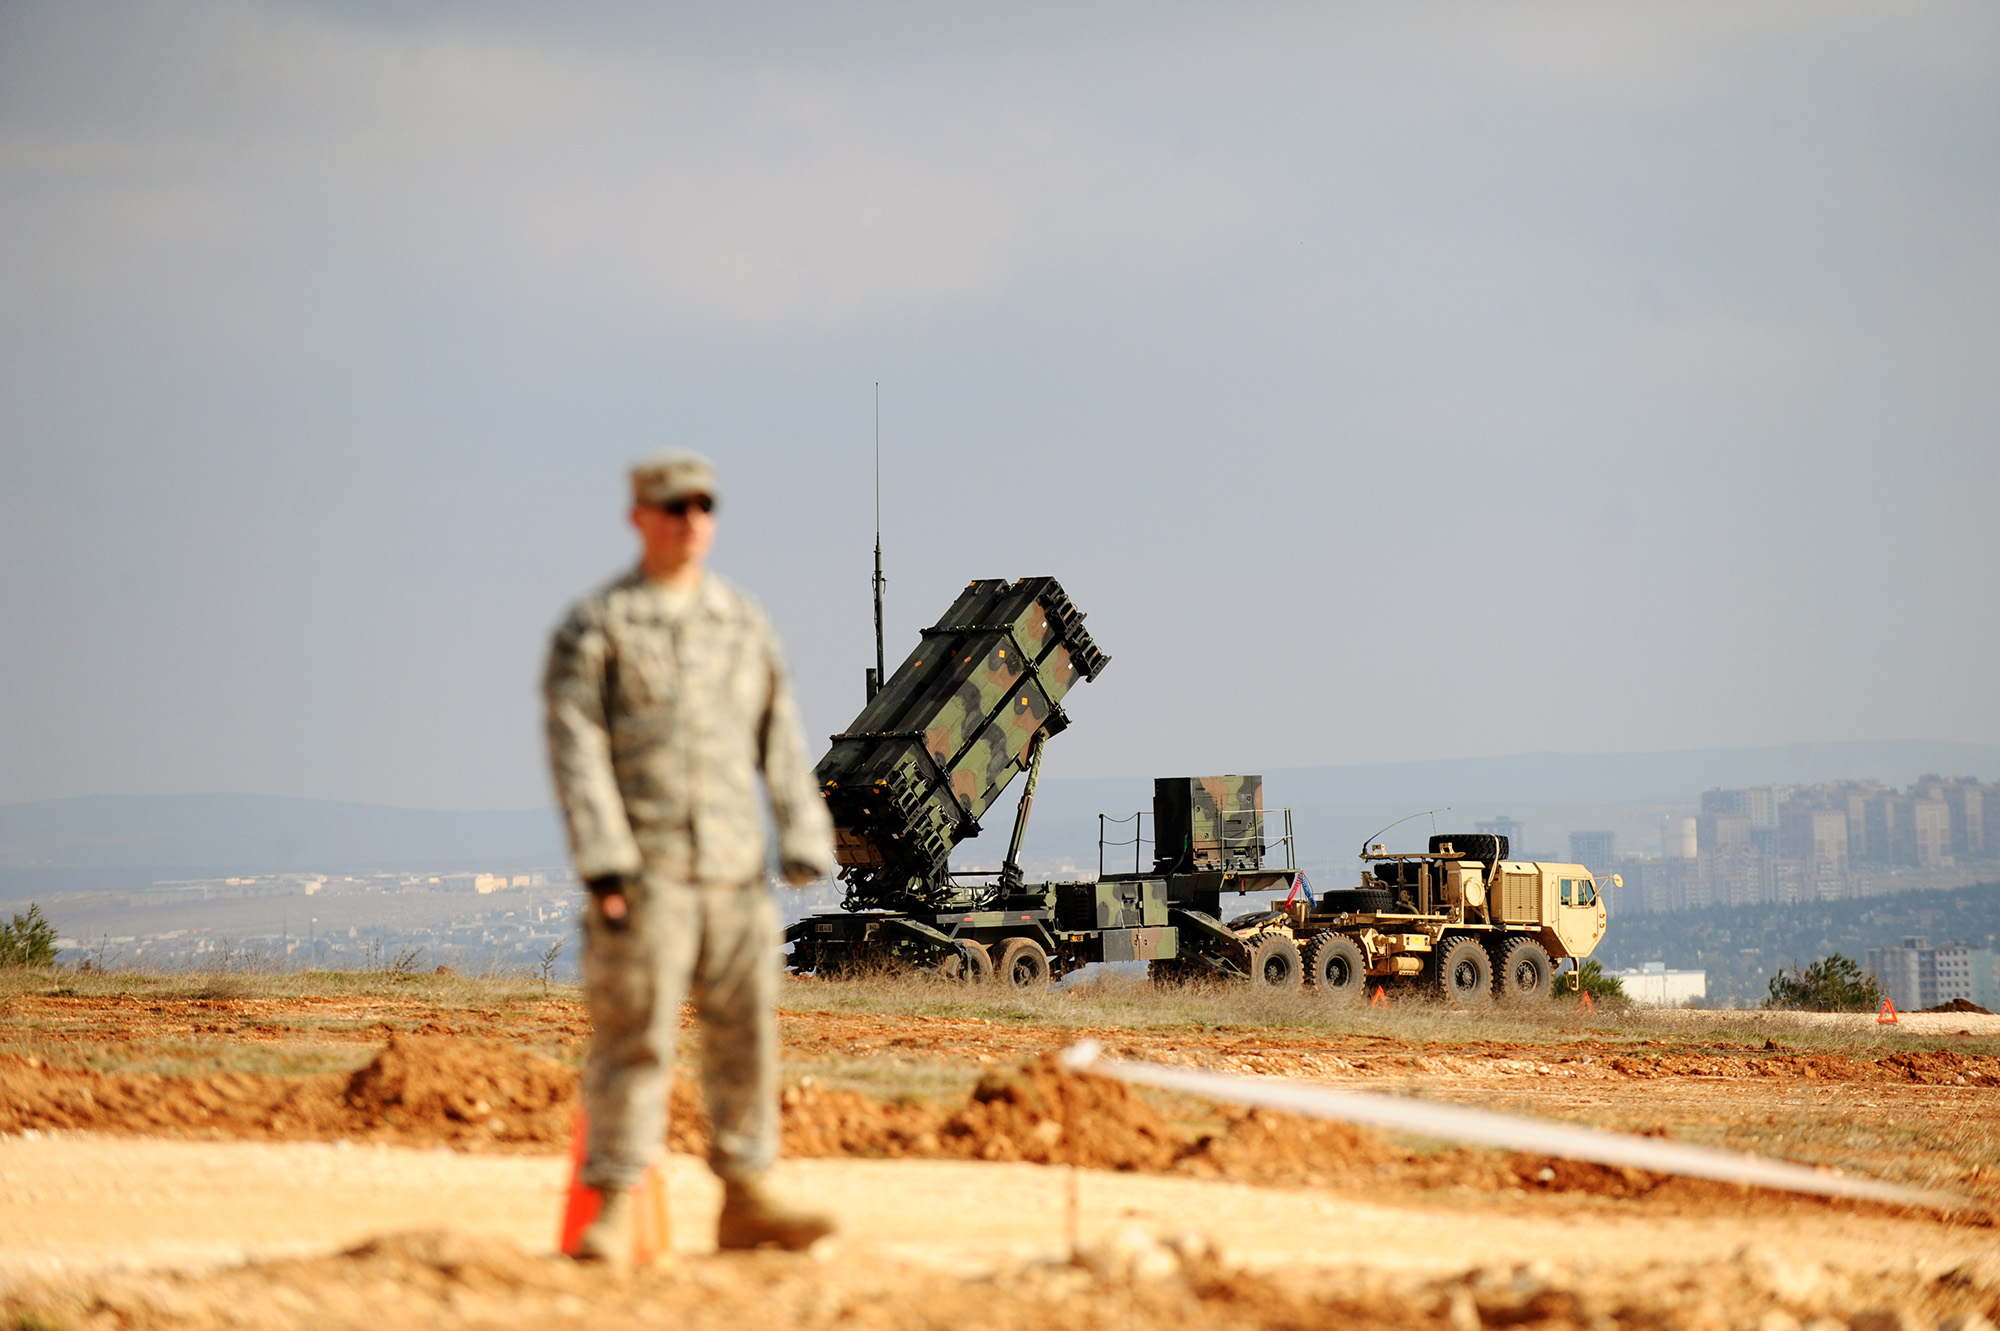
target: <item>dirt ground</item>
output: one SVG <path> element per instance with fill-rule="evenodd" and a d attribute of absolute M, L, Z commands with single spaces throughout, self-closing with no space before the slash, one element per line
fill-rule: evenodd
<path fill-rule="evenodd" d="M 1318 1322 L 1687 1326 L 1935 1326 L 1976 1312 L 2000 1320 L 2000 1018 L 1944 1013 L 1891 1026 L 1773 1014 L 1581 1014 L 1570 1008 L 1460 1015 L 1418 1008 L 1333 1014 L 1286 998 L 1255 1005 L 1131 986 L 1019 1001 L 917 984 L 791 985 L 784 1014 L 786 1186 L 842 1215 L 844 1234 L 816 1258 L 708 1255 L 714 1190 L 699 1162 L 706 1134 L 693 1086 L 677 1085 L 672 1174 L 678 1264 L 671 1270 L 612 1279 L 549 1259 L 587 1018 L 571 994 L 521 982 L 425 977 L 104 977 L 0 988 L 0 1301 L 16 1325 L 159 1326 L 329 1324 L 686 1321 L 931 1327 L 975 1316 L 997 1325 L 1291 1326 Z M 1946 1213 L 1805 1198 L 1416 1140 L 1150 1094 L 1056 1072 L 1049 1055 L 1087 1034 L 1121 1057 L 1331 1082 L 1672 1136 L 1942 1189 L 1964 1200 Z"/>

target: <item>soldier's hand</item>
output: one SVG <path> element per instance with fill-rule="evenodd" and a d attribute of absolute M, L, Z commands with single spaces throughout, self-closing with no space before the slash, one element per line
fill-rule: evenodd
<path fill-rule="evenodd" d="M 621 931 L 628 927 L 630 911 L 629 881 L 624 875 L 606 875 L 587 881 L 586 886 L 599 906 L 600 913 L 608 928 L 614 931 Z"/>
<path fill-rule="evenodd" d="M 795 887 L 801 887 L 827 875 L 821 866 L 802 860 L 787 859 L 783 862 L 782 872 L 788 884 Z"/>

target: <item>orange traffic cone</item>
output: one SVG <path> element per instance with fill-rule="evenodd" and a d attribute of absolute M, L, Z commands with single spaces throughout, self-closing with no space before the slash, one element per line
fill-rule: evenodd
<path fill-rule="evenodd" d="M 1378 985 L 1368 1005 L 1372 1008 L 1387 1008 L 1389 1005 L 1387 1001 L 1384 987 Z"/>
<path fill-rule="evenodd" d="M 1899 1018 L 1891 1000 L 1885 997 L 1877 1018 L 1878 1024 L 1899 1024 Z"/>
<path fill-rule="evenodd" d="M 645 1266 L 671 1254 L 671 1238 L 664 1175 L 657 1161 L 649 1166 L 633 1189 L 633 1249 L 630 1260 L 634 1266 Z M 575 1116 L 571 1150 L 572 1175 L 561 1224 L 559 1248 L 565 1255 L 576 1256 L 581 1236 L 598 1214 L 603 1202 L 602 1191 L 584 1184 L 580 1177 L 587 1156 L 588 1118 L 581 1106 Z"/>

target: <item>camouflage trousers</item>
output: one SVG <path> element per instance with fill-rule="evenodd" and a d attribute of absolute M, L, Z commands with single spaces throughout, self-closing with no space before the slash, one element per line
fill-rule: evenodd
<path fill-rule="evenodd" d="M 649 874 L 631 896 L 628 928 L 612 931 L 593 902 L 585 912 L 584 985 L 595 1031 L 582 1080 L 590 1134 L 582 1182 L 603 1190 L 620 1190 L 635 1184 L 665 1139 L 681 1006 L 691 996 L 702 1028 L 701 1073 L 712 1130 L 710 1165 L 725 1178 L 749 1177 L 769 1169 L 777 1153 L 777 1040 L 775 1008 L 780 979 L 777 911 L 763 883 L 700 887 L 668 882 Z"/>

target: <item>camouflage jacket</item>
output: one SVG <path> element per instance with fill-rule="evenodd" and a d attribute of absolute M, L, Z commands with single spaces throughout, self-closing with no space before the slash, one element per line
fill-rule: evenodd
<path fill-rule="evenodd" d="M 713 574 L 706 574 L 684 611 L 673 617 L 661 590 L 636 569 L 576 604 L 554 635 L 544 678 L 550 760 L 579 877 L 638 873 L 643 866 L 676 881 L 699 883 L 760 881 L 765 854 L 755 774 L 762 771 L 778 828 L 780 860 L 824 875 L 834 870 L 830 819 L 813 777 L 777 636 L 755 601 Z"/>

